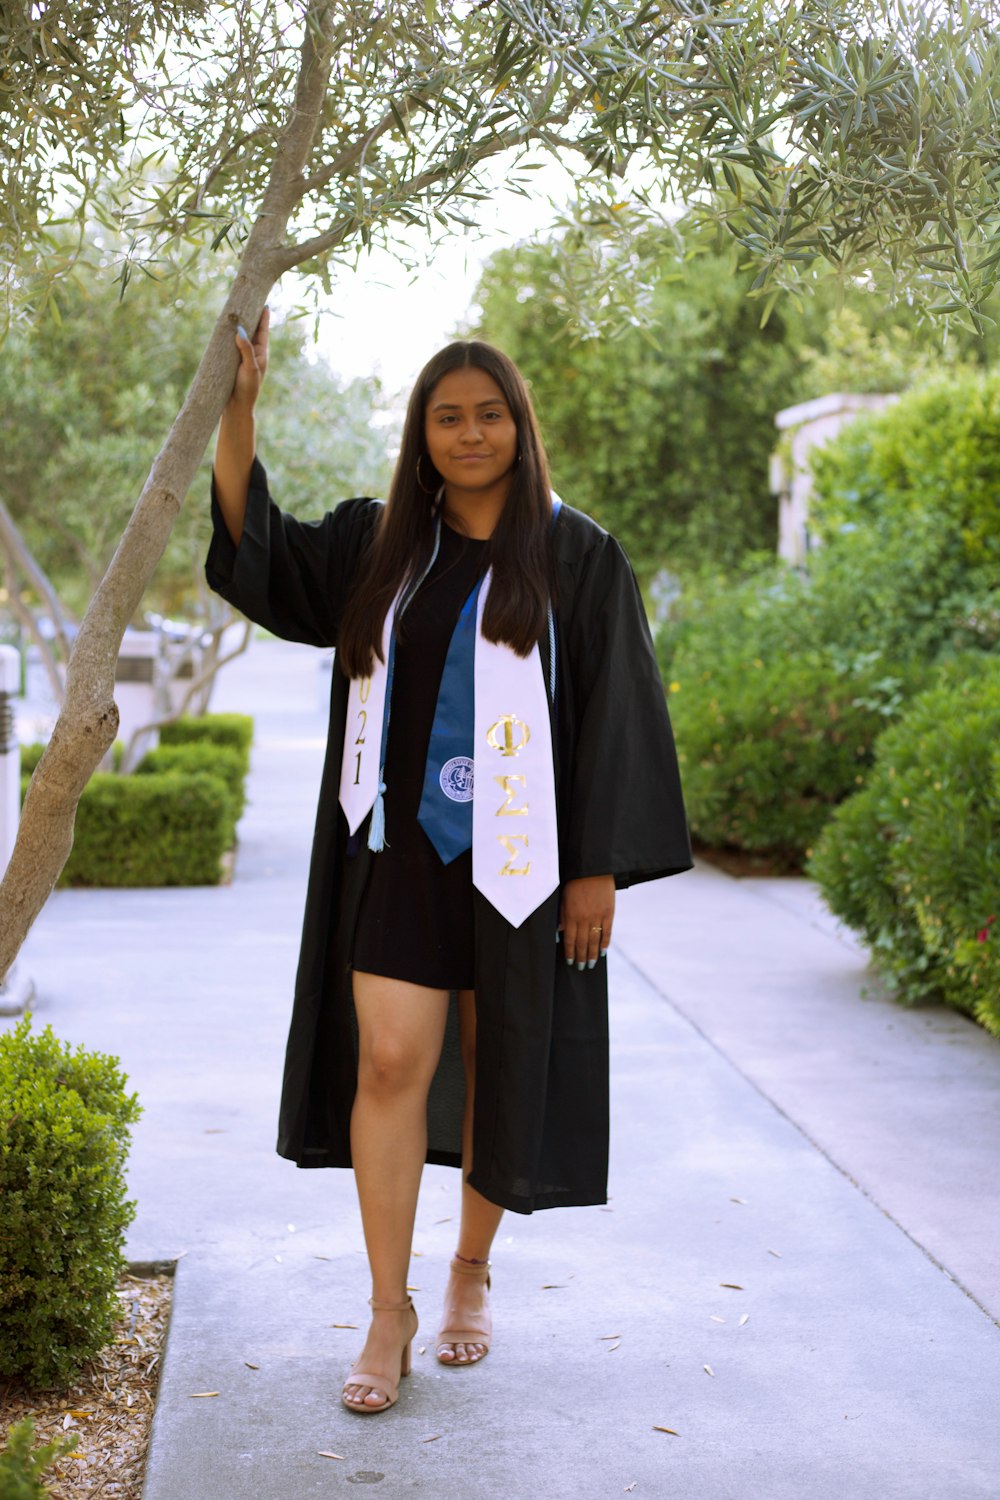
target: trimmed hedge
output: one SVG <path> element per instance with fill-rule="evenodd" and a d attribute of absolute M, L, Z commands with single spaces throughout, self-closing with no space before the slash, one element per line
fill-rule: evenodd
<path fill-rule="evenodd" d="M 1000 659 L 976 655 L 951 663 L 940 674 L 941 682 L 912 701 L 904 717 L 879 739 L 874 769 L 865 787 L 838 810 L 824 832 L 808 865 L 832 910 L 863 937 L 890 989 L 905 1003 L 938 998 L 971 1015 L 996 1036 L 1000 1036 Z"/>
<path fill-rule="evenodd" d="M 229 844 L 235 841 L 236 826 L 245 806 L 245 785 L 246 767 L 244 754 L 233 746 L 213 743 L 205 739 L 160 746 L 148 752 L 136 768 L 134 775 L 145 776 L 176 772 L 187 774 L 200 773 L 214 776 L 225 786 L 230 806 L 230 827 Z"/>
<path fill-rule="evenodd" d="M 169 746 L 206 742 L 238 751 L 242 755 L 244 776 L 248 771 L 254 724 L 252 716 L 231 713 L 221 713 L 182 717 L 160 730 L 160 746 Z"/>
<path fill-rule="evenodd" d="M 116 1286 L 122 1270 L 124 1235 L 136 1209 L 125 1197 L 125 1170 L 130 1126 L 141 1114 L 136 1095 L 125 1093 L 125 1079 L 114 1058 L 58 1041 L 49 1027 L 34 1035 L 29 1016 L 0 1037 L 0 1377 L 21 1377 L 34 1386 L 64 1384 L 109 1341 L 120 1308 Z"/>
<path fill-rule="evenodd" d="M 218 884 L 222 875 L 221 857 L 231 843 L 233 820 L 229 791 L 217 775 L 174 771 L 156 775 L 130 776 L 96 773 L 85 787 L 77 813 L 73 850 L 60 879 L 61 886 L 145 887 Z"/>

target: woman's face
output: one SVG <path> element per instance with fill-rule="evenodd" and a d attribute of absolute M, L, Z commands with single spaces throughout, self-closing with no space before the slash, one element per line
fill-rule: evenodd
<path fill-rule="evenodd" d="M 446 374 L 432 390 L 425 412 L 425 440 L 431 461 L 448 486 L 468 490 L 485 490 L 495 486 L 512 472 L 517 458 L 518 438 L 515 421 L 499 386 L 482 368 L 466 366 Z"/>

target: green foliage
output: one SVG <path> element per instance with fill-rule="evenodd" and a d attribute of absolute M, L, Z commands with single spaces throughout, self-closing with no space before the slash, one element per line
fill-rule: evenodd
<path fill-rule="evenodd" d="M 60 322 L 48 321 L 7 339 L 0 371 L 0 493 L 31 550 L 71 610 L 82 611 L 111 556 L 154 457 L 183 400 L 215 315 L 216 287 L 208 282 L 178 286 L 146 278 L 120 302 L 104 288 L 114 261 L 114 243 L 105 235 L 104 266 L 59 286 Z M 360 493 L 383 493 L 388 474 L 384 437 L 370 425 L 380 392 L 375 380 L 340 382 L 324 363 L 308 360 L 302 324 L 287 321 L 273 331 L 273 362 L 267 385 L 267 462 L 283 507 L 293 513 L 319 515 L 339 498 Z M 201 606 L 201 570 L 210 532 L 207 498 L 211 463 L 204 459 L 190 501 L 180 513 L 146 601 L 149 608 L 192 614 Z"/>
<path fill-rule="evenodd" d="M 125 1093 L 125 1079 L 114 1058 L 60 1042 L 48 1027 L 36 1035 L 27 1016 L 15 1029 L 0 1035 L 0 1377 L 18 1376 L 39 1387 L 65 1383 L 109 1341 L 119 1306 L 115 1290 L 123 1264 L 124 1232 L 134 1216 L 134 1204 L 126 1200 L 124 1172 L 131 1126 L 141 1114 L 135 1094 Z"/>
<path fill-rule="evenodd" d="M 996 377 L 966 374 L 917 387 L 881 414 L 855 422 L 817 456 L 817 526 L 824 543 L 810 555 L 808 574 L 798 574 L 779 561 L 748 559 L 744 578 L 703 576 L 689 586 L 657 640 L 662 670 L 680 686 L 671 699 L 694 835 L 704 842 L 770 850 L 791 861 L 810 849 L 829 810 L 855 790 L 871 761 L 874 738 L 915 692 L 928 685 L 933 664 L 995 650 L 1000 637 L 1000 451 L 992 418 L 1000 385 Z"/>
<path fill-rule="evenodd" d="M 984 566 L 994 580 L 1000 571 L 1000 372 L 979 373 L 970 371 L 929 379 L 909 392 L 894 406 L 849 425 L 836 442 L 818 453 L 812 466 L 815 484 L 810 520 L 819 539 L 848 538 L 859 533 L 864 541 L 891 545 L 929 518 L 937 530 L 953 537 L 955 562 L 968 571 Z M 843 543 L 843 556 L 850 560 L 852 542 Z"/>
<path fill-rule="evenodd" d="M 34 1447 L 35 1431 L 33 1419 L 28 1417 L 9 1427 L 4 1445 L 0 1450 L 0 1497 L 4 1500 L 47 1500 L 51 1492 L 42 1482 L 41 1477 L 47 1469 L 76 1447 L 78 1440 L 77 1434 L 63 1434 L 46 1444 Z"/>
<path fill-rule="evenodd" d="M 802 618 L 803 591 L 791 578 L 788 591 L 762 600 L 753 581 L 717 600 L 715 610 L 679 638 L 661 635 L 661 662 L 667 670 L 671 708 L 691 828 L 696 839 L 705 845 L 767 852 L 790 869 L 798 868 L 836 805 L 863 780 L 877 737 L 914 684 L 914 668 L 890 664 L 877 653 L 850 655 L 828 644 L 810 644 L 808 620 Z"/>
<path fill-rule="evenodd" d="M 150 776 L 94 775 L 85 787 L 78 809 L 73 849 L 59 882 L 71 886 L 142 887 L 218 884 L 222 876 L 221 858 L 232 840 L 233 818 L 229 789 L 217 775 L 176 771 Z"/>
<path fill-rule="evenodd" d="M 122 275 L 246 241 L 261 205 L 295 92 L 300 42 L 309 62 L 331 60 L 318 134 L 292 210 L 297 259 L 325 278 L 331 254 L 351 265 L 361 248 L 385 242 L 412 257 L 412 227 L 466 229 L 491 186 L 480 164 L 507 152 L 506 179 L 522 192 L 531 178 L 521 154 L 536 144 L 574 166 L 598 233 L 615 235 L 627 171 L 637 159 L 648 167 L 636 199 L 661 227 L 664 202 L 696 202 L 753 263 L 765 315 L 782 287 L 809 289 L 823 271 L 847 283 L 867 268 L 877 286 L 945 315 L 966 309 L 974 320 L 998 269 L 995 168 L 1000 60 L 992 6 L 906 6 L 885 0 L 846 5 L 764 7 L 752 0 L 626 7 L 604 0 L 504 0 L 458 7 L 408 0 L 377 10 L 310 0 L 295 13 L 273 0 L 251 6 L 48 2 L 44 7 L 12 7 L 0 39 L 0 262 L 11 268 L 9 298 L 40 307 L 80 252 L 50 232 L 57 216 L 80 230 L 95 206 L 104 223 L 123 226 L 132 243 Z M 608 310 L 615 320 L 636 275 L 628 239 Z M 126 163 L 121 179 L 108 183 L 108 169 Z"/>
<path fill-rule="evenodd" d="M 229 804 L 230 844 L 234 841 L 236 825 L 245 807 L 246 756 L 234 746 L 201 740 L 192 740 L 186 742 L 162 745 L 148 752 L 136 768 L 134 775 L 143 776 L 177 772 L 183 774 L 200 773 L 216 777 L 225 787 Z"/>
<path fill-rule="evenodd" d="M 797 347 L 806 336 L 820 339 L 823 327 L 784 307 L 761 332 L 756 309 L 746 296 L 751 277 L 735 274 L 729 256 L 705 253 L 686 261 L 676 258 L 672 243 L 663 245 L 659 280 L 647 310 L 648 330 L 633 329 L 612 340 L 576 342 L 567 331 L 558 293 L 562 275 L 558 247 L 553 243 L 501 251 L 486 266 L 476 295 L 480 310 L 475 332 L 510 353 L 528 379 L 552 462 L 554 487 L 568 502 L 590 514 L 622 541 L 644 583 L 664 564 L 675 570 L 709 558 L 730 567 L 748 550 L 776 545 L 776 507 L 768 486 L 768 462 L 775 440 L 774 411 L 800 398 L 802 359 Z"/>
<path fill-rule="evenodd" d="M 241 755 L 245 775 L 249 767 L 249 755 L 253 737 L 253 720 L 251 716 L 234 713 L 216 713 L 199 716 L 184 716 L 160 730 L 160 742 L 163 747 L 205 742 L 238 751 Z"/>
<path fill-rule="evenodd" d="M 518 363 L 531 386 L 549 449 L 556 490 L 620 537 L 645 583 L 663 566 L 683 575 L 712 563 L 732 570 L 748 552 L 777 546 L 777 506 L 770 491 L 769 460 L 777 441 L 773 416 L 782 408 L 833 390 L 900 390 L 942 353 L 908 308 L 891 309 L 858 290 L 837 310 L 825 291 L 798 310 L 788 301 L 781 303 L 762 331 L 756 306 L 746 297 L 753 277 L 682 220 L 678 226 L 687 254 L 679 255 L 673 237 L 662 235 L 641 327 L 632 326 L 613 339 L 578 340 L 571 329 L 596 310 L 598 291 L 593 285 L 567 286 L 566 252 L 558 240 L 501 251 L 486 264 L 477 293 L 476 333 L 506 350 Z M 1000 352 L 1000 341 L 957 335 L 949 343 L 949 358 L 969 360 Z"/>
<path fill-rule="evenodd" d="M 971 1015 L 997 1037 L 1000 1030 L 1000 658 L 974 655 L 955 659 L 938 671 L 936 685 L 912 701 L 902 718 L 878 740 L 874 768 L 865 787 L 834 813 L 808 864 L 832 910 L 862 935 L 891 989 L 905 1003 L 938 998 Z"/>

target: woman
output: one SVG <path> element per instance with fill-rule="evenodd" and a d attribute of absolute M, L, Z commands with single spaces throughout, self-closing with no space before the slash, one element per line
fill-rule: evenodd
<path fill-rule="evenodd" d="M 453 343 L 429 361 L 412 392 L 389 500 L 350 499 L 310 524 L 278 511 L 255 453 L 254 409 L 267 363 L 267 312 L 252 338 L 238 332 L 239 368 L 217 438 L 208 575 L 211 586 L 254 620 L 287 639 L 336 648 L 329 732 L 284 1078 L 278 1151 L 303 1166 L 354 1166 L 372 1278 L 372 1322 L 341 1399 L 352 1410 L 372 1414 L 394 1405 L 418 1321 L 405 1287 L 423 1161 L 462 1169 L 461 1222 L 436 1351 L 441 1364 L 472 1365 L 490 1349 L 489 1256 L 502 1211 L 606 1202 L 608 1085 L 606 953 L 611 941 L 616 887 L 689 869 L 692 862 L 670 725 L 641 600 L 627 558 L 607 532 L 551 495 L 546 459 L 524 381 L 508 358 L 482 342 Z"/>

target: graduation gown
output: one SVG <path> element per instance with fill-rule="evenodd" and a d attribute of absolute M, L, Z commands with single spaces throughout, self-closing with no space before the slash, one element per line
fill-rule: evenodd
<path fill-rule="evenodd" d="M 615 539 L 586 516 L 563 503 L 551 533 L 557 572 L 555 704 L 551 704 L 561 879 L 612 874 L 617 888 L 687 870 L 693 863 L 670 722 L 643 604 L 628 559 Z M 472 1184 L 488 1201 L 515 1211 L 605 1202 L 608 1153 L 608 1007 L 606 962 L 581 971 L 567 964 L 557 939 L 559 891 L 515 929 L 474 889 L 477 1038 Z M 350 965 L 354 927 L 372 854 L 356 837 L 349 853 L 347 824 L 338 799 L 349 682 L 334 660 L 328 740 L 316 820 L 280 1107 L 278 1152 L 303 1167 L 351 1166 L 349 1122 L 356 1086 L 357 1036 Z M 254 461 L 241 544 L 234 546 L 212 496 L 213 535 L 205 571 L 210 586 L 251 619 L 284 639 L 335 648 L 343 606 L 366 554 L 381 502 L 366 498 L 346 500 L 316 522 L 302 522 L 280 511 L 270 496 L 263 466 Z M 443 1050 L 428 1102 L 428 1161 L 460 1167 L 464 1087 L 454 995 Z M 541 642 L 542 660 L 548 678 L 548 645 Z"/>

